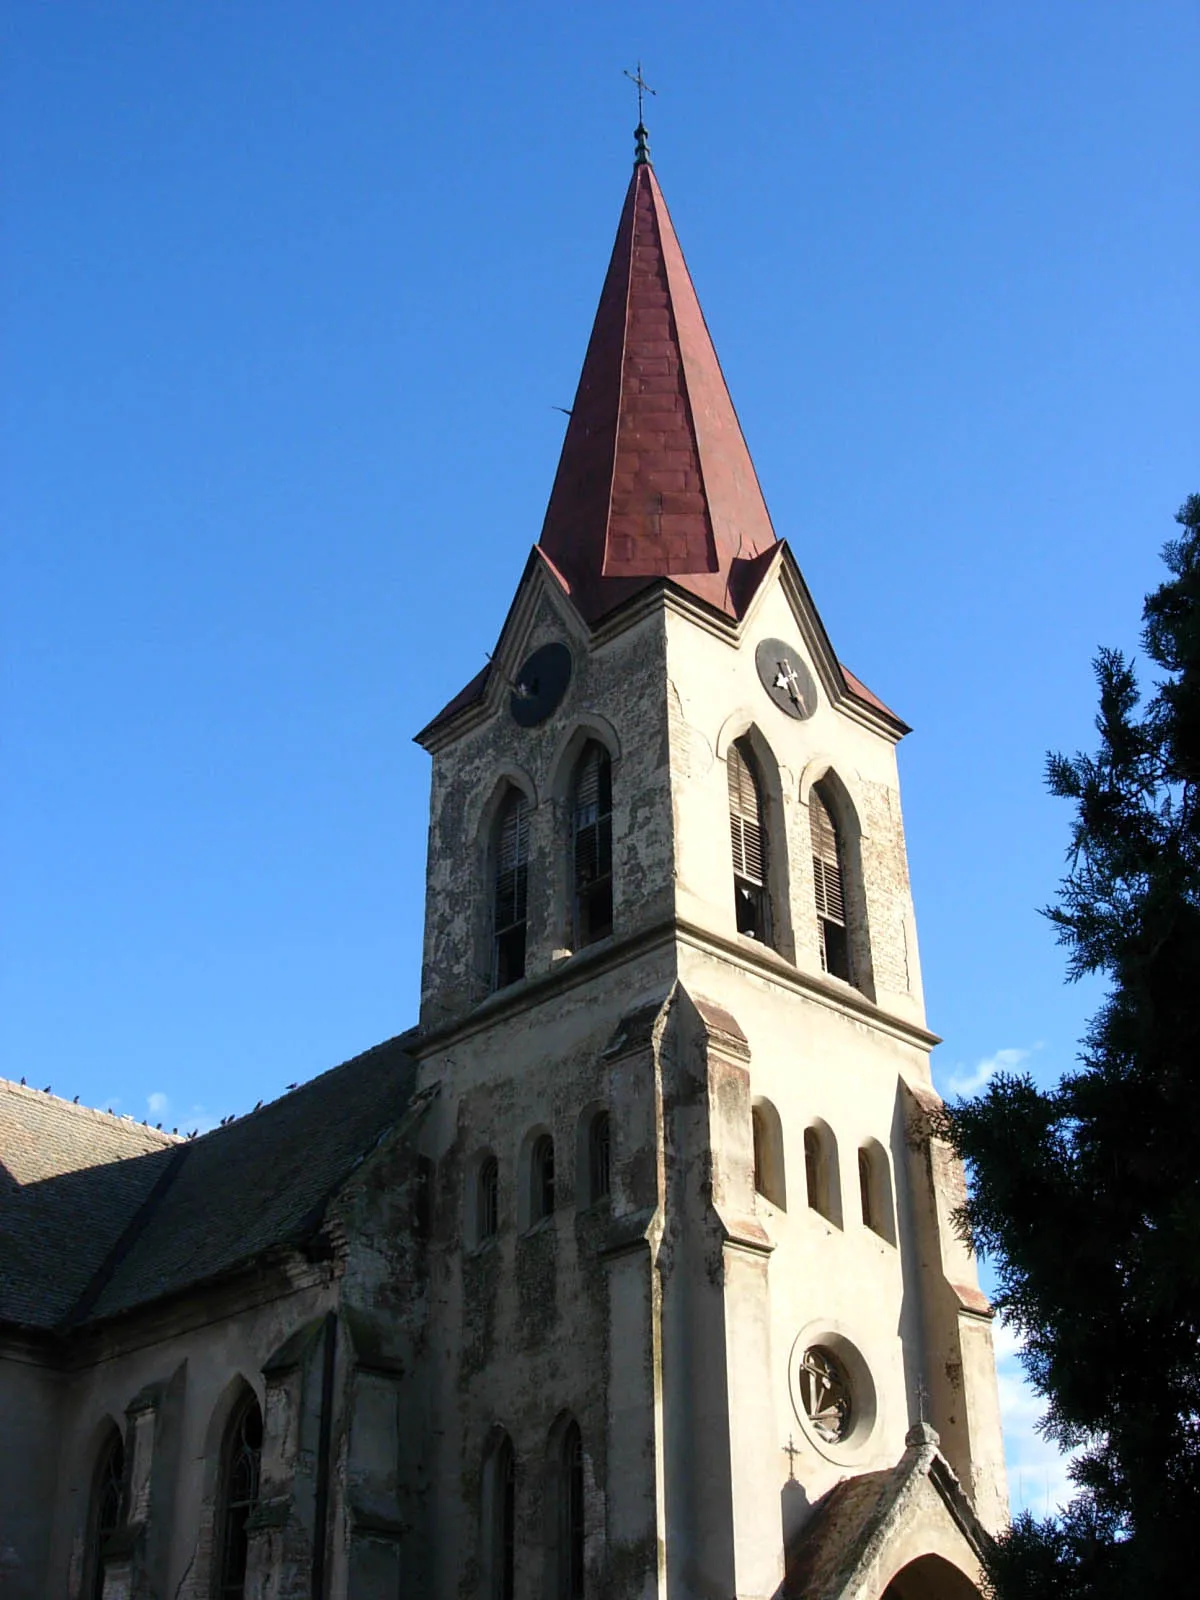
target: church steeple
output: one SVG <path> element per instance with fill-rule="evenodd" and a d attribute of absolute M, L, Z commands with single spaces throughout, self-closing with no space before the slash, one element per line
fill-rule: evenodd
<path fill-rule="evenodd" d="M 644 128 L 639 124 L 638 157 L 627 192 L 539 543 L 587 620 L 593 622 L 657 579 L 667 578 L 734 618 L 741 616 L 755 587 L 761 558 L 777 539 L 657 178 L 644 151 Z"/>

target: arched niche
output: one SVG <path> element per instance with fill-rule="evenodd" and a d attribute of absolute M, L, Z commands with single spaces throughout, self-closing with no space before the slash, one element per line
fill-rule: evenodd
<path fill-rule="evenodd" d="M 841 1229 L 843 1224 L 840 1164 L 837 1139 L 829 1124 L 817 1116 L 811 1120 L 805 1129 L 803 1139 L 805 1182 L 805 1197 L 809 1209 Z"/>
<path fill-rule="evenodd" d="M 857 1154 L 859 1205 L 863 1225 L 890 1244 L 896 1244 L 895 1208 L 890 1162 L 886 1149 L 877 1139 L 867 1138 L 860 1144 Z"/>
<path fill-rule="evenodd" d="M 752 1124 L 755 1191 L 779 1210 L 787 1211 L 787 1195 L 784 1144 L 782 1124 L 778 1111 L 772 1102 L 757 1095 L 752 1101 Z"/>

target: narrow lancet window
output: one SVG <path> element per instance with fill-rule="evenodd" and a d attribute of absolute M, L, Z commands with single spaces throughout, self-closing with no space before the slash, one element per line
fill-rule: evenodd
<path fill-rule="evenodd" d="M 100 1455 L 93 1484 L 93 1493 L 88 1545 L 89 1575 L 87 1593 L 90 1600 L 102 1600 L 105 1578 L 105 1549 L 108 1539 L 120 1526 L 123 1516 L 125 1452 L 121 1434 L 114 1428 Z"/>
<path fill-rule="evenodd" d="M 488 1600 L 513 1600 L 515 1585 L 515 1458 L 511 1440 L 503 1434 L 494 1445 L 485 1464 L 484 1539 L 488 1578 L 483 1591 Z"/>
<path fill-rule="evenodd" d="M 536 1139 L 530 1152 L 530 1199 L 529 1216 L 531 1225 L 553 1213 L 555 1201 L 555 1170 L 553 1141 L 550 1135 L 544 1133 Z"/>
<path fill-rule="evenodd" d="M 607 752 L 595 742 L 587 744 L 575 770 L 572 795 L 572 863 L 574 906 L 573 912 L 575 945 L 580 948 L 612 933 L 613 911 L 612 856 L 612 796 L 611 763 Z"/>
<path fill-rule="evenodd" d="M 819 789 L 814 787 L 810 795 L 809 808 L 815 899 L 822 964 L 825 971 L 845 981 L 851 981 L 842 853 L 838 831 L 831 812 Z"/>
<path fill-rule="evenodd" d="M 520 791 L 513 789 L 506 796 L 497 819 L 493 921 L 493 985 L 497 990 L 524 977 L 526 957 L 527 889 L 529 842 L 529 802 Z"/>
<path fill-rule="evenodd" d="M 220 1600 L 243 1600 L 249 1553 L 249 1520 L 258 1500 L 263 1427 L 261 1410 L 254 1395 L 248 1392 L 236 1407 L 227 1432 L 222 1463 L 219 1520 L 219 1575 L 216 1593 Z"/>
<path fill-rule="evenodd" d="M 498 1164 L 494 1155 L 486 1155 L 480 1163 L 476 1176 L 476 1242 L 481 1244 L 495 1237 L 498 1230 Z"/>
<path fill-rule="evenodd" d="M 729 804 L 737 931 L 766 943 L 770 942 L 768 897 L 766 885 L 767 846 L 760 784 L 753 755 L 743 740 L 730 746 L 727 761 Z"/>
<path fill-rule="evenodd" d="M 560 1545 L 559 1600 L 584 1600 L 585 1582 L 584 1464 L 581 1433 L 577 1423 L 572 1421 L 564 1434 L 561 1481 L 561 1540 Z"/>
<path fill-rule="evenodd" d="M 611 1186 L 610 1166 L 611 1162 L 611 1133 L 609 1113 L 601 1110 L 592 1120 L 589 1131 L 590 1200 L 595 1202 L 609 1195 Z"/>

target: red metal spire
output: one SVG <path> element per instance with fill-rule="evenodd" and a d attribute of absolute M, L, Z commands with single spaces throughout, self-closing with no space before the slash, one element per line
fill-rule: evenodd
<path fill-rule="evenodd" d="M 593 622 L 657 579 L 666 578 L 735 618 L 743 614 L 775 535 L 724 379 L 657 180 L 647 159 L 638 161 L 630 183 L 539 542 L 586 618 Z"/>

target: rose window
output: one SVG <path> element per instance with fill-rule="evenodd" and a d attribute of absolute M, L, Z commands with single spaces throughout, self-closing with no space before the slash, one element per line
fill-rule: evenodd
<path fill-rule="evenodd" d="M 827 1443 L 838 1443 L 846 1439 L 852 1426 L 852 1399 L 849 1379 L 843 1364 L 826 1348 L 814 1345 L 805 1351 L 799 1363 L 797 1374 L 801 1402 L 808 1421 L 818 1436 Z"/>

